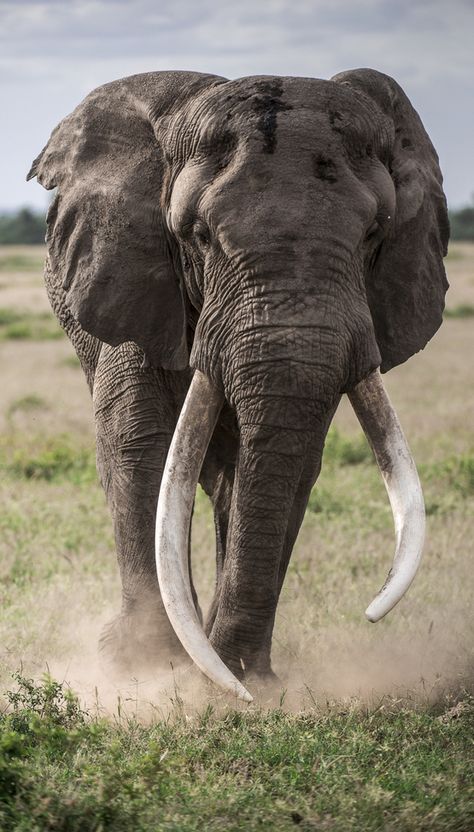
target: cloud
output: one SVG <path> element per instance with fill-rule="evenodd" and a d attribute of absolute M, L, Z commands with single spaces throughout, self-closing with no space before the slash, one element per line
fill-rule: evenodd
<path fill-rule="evenodd" d="M 440 73 L 440 53 L 455 59 L 445 61 L 442 71 L 457 74 L 471 58 L 472 27 L 468 23 L 474 23 L 474 5 L 457 0 L 448 7 L 438 0 L 392 3 L 385 0 L 359 0 L 353 3 L 343 0 L 270 0 L 264 3 L 246 0 L 237 3 L 226 0 L 203 0 L 198 4 L 191 0 L 137 0 L 130 2 L 115 0 L 78 0 L 64 4 L 51 0 L 4 2 L 1 44 L 4 60 L 20 72 L 23 57 L 46 59 L 50 65 L 121 60 L 122 64 L 139 59 L 163 61 L 186 60 L 188 55 L 197 55 L 212 62 L 216 57 L 226 64 L 239 65 L 243 74 L 264 60 L 292 67 L 312 65 L 329 61 L 345 66 L 350 55 L 387 60 L 396 67 L 403 66 L 407 59 L 426 77 Z"/>
<path fill-rule="evenodd" d="M 328 77 L 341 70 L 357 66 L 372 66 L 396 77 L 426 118 L 436 144 L 440 136 L 442 154 L 453 168 L 446 180 L 458 183 L 450 198 L 455 202 L 464 201 L 474 187 L 460 172 L 469 160 L 460 158 L 455 134 L 451 140 L 446 130 L 447 113 L 452 124 L 460 114 L 472 131 L 474 117 L 465 115 L 472 109 L 469 88 L 473 74 L 472 33 L 474 29 L 474 5 L 468 0 L 455 0 L 448 5 L 442 0 L 318 0 L 242 0 L 238 3 L 227 0 L 133 0 L 71 0 L 67 4 L 59 0 L 5 0 L 0 3 L 0 69 L 3 79 L 2 108 L 9 113 L 8 128 L 1 141 L 8 140 L 15 160 L 13 167 L 20 169 L 18 151 L 34 156 L 56 122 L 74 107 L 89 90 L 111 79 L 143 71 L 184 68 L 234 77 L 251 74 L 280 74 Z M 33 196 L 10 178 L 9 187 L 11 202 Z M 24 168 L 30 159 L 21 161 Z"/>

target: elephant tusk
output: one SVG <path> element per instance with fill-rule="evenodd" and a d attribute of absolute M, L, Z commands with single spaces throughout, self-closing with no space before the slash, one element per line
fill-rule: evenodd
<path fill-rule="evenodd" d="M 386 486 L 392 510 L 396 534 L 396 549 L 392 565 L 385 583 L 365 612 L 367 619 L 372 622 L 380 620 L 399 602 L 413 581 L 422 558 L 425 532 L 425 512 L 423 495 L 416 467 L 397 416 L 384 387 L 378 368 L 355 387 L 349 395 L 351 403 L 372 448 Z"/>
<path fill-rule="evenodd" d="M 171 623 L 185 650 L 204 674 L 219 686 L 246 702 L 253 701 L 252 696 L 226 666 L 211 645 L 198 617 L 192 596 L 188 558 L 188 543 L 192 512 L 197 483 L 205 455 L 224 400 L 223 396 L 203 373 L 196 369 L 180 415 L 169 450 L 161 484 L 156 517 L 156 566 L 163 602 Z"/>

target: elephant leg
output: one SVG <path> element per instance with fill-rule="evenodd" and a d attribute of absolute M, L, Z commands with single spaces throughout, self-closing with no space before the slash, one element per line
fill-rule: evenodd
<path fill-rule="evenodd" d="M 210 634 L 218 610 L 226 552 L 228 530 L 236 461 L 238 449 L 238 434 L 233 413 L 225 403 L 207 451 L 200 477 L 200 483 L 206 493 L 210 497 L 213 508 L 216 546 L 216 576 L 214 594 L 205 621 L 205 627 L 206 635 Z"/>
<path fill-rule="evenodd" d="M 170 624 L 162 602 L 156 575 L 154 548 L 155 514 L 162 474 L 169 445 L 187 384 L 183 375 L 142 367 L 142 353 L 134 344 L 126 343 L 115 349 L 104 345 L 96 372 L 93 395 L 97 440 L 97 467 L 113 519 L 117 555 L 122 585 L 122 605 L 120 613 L 105 626 L 100 641 L 100 649 L 106 661 L 126 673 L 135 673 L 143 668 L 168 665 L 183 657 L 184 653 Z"/>
<path fill-rule="evenodd" d="M 234 471 L 222 469 L 218 474 L 208 493 L 211 499 L 213 506 L 216 544 L 216 577 L 214 593 L 205 621 L 205 632 L 209 636 L 216 616 L 220 599 L 221 583 L 225 559 L 230 507 L 231 503 Z M 206 490 L 204 483 L 200 482 Z"/>

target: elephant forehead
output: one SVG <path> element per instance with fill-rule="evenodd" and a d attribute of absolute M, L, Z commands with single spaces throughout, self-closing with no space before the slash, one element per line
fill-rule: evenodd
<path fill-rule="evenodd" d="M 265 152 L 265 142 L 258 130 L 249 131 L 238 143 L 225 165 L 215 167 L 206 163 L 204 159 L 194 167 L 192 182 L 203 186 L 200 198 L 201 208 L 211 211 L 219 206 L 220 214 L 232 216 L 237 206 L 240 210 L 249 203 L 265 212 L 271 211 L 277 206 L 288 210 L 292 205 L 302 218 L 311 214 L 310 206 L 323 202 L 326 207 L 343 198 L 347 204 L 351 195 L 359 200 L 363 199 L 362 182 L 371 190 L 369 172 L 381 164 L 376 160 L 367 160 L 362 176 L 358 174 L 360 165 L 352 165 L 340 136 L 332 132 L 319 114 L 301 111 L 282 114 L 282 120 L 274 141 L 275 145 L 271 153 Z M 188 174 L 187 181 L 192 181 Z"/>
<path fill-rule="evenodd" d="M 305 131 L 314 135 L 330 132 L 353 141 L 367 142 L 386 125 L 383 115 L 377 106 L 365 97 L 354 95 L 353 91 L 332 82 L 316 79 L 251 77 L 223 84 L 205 93 L 205 101 L 199 101 L 199 112 L 194 114 L 193 125 L 195 129 L 202 125 L 202 138 L 213 131 L 217 134 L 224 130 L 233 130 L 238 134 L 260 131 L 263 152 L 271 153 L 275 151 L 282 126 L 288 125 L 294 133 L 301 136 Z"/>
<path fill-rule="evenodd" d="M 326 115 L 306 109 L 281 111 L 279 122 L 266 127 L 252 121 L 238 125 L 234 124 L 232 129 L 216 120 L 208 120 L 187 160 L 174 180 L 171 197 L 172 213 L 190 208 L 190 202 L 199 199 L 202 205 L 210 203 L 231 191 L 233 200 L 239 192 L 244 200 L 246 195 L 253 199 L 256 194 L 279 195 L 289 197 L 288 187 L 296 191 L 297 199 L 316 181 L 332 184 L 345 176 L 345 163 L 341 137 L 331 130 Z"/>

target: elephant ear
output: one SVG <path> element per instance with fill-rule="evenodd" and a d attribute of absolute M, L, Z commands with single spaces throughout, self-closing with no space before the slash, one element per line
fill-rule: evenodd
<path fill-rule="evenodd" d="M 162 119 L 204 88 L 226 79 L 196 73 L 161 73 L 139 74 L 95 89 L 54 131 L 48 143 L 33 165 L 27 179 L 34 177 L 47 189 L 57 188 L 57 194 L 48 214 L 47 244 L 50 263 L 56 279 L 66 292 L 66 304 L 85 331 L 113 346 L 131 340 L 141 346 L 152 365 L 170 369 L 184 369 L 188 363 L 184 298 L 169 246 L 161 205 L 164 173 L 163 154 L 155 133 Z"/>
<path fill-rule="evenodd" d="M 367 276 L 366 291 L 382 359 L 381 370 L 385 371 L 403 362 L 424 347 L 440 326 L 444 307 L 444 299 L 448 284 L 443 263 L 447 250 L 449 228 L 446 201 L 442 188 L 442 178 L 437 155 L 418 115 L 400 86 L 391 77 L 370 69 L 359 69 L 338 74 L 331 80 L 352 88 L 356 94 L 373 100 L 385 116 L 392 120 L 394 138 L 389 166 L 396 192 L 396 210 L 390 233 L 383 242 L 371 271 Z"/>

